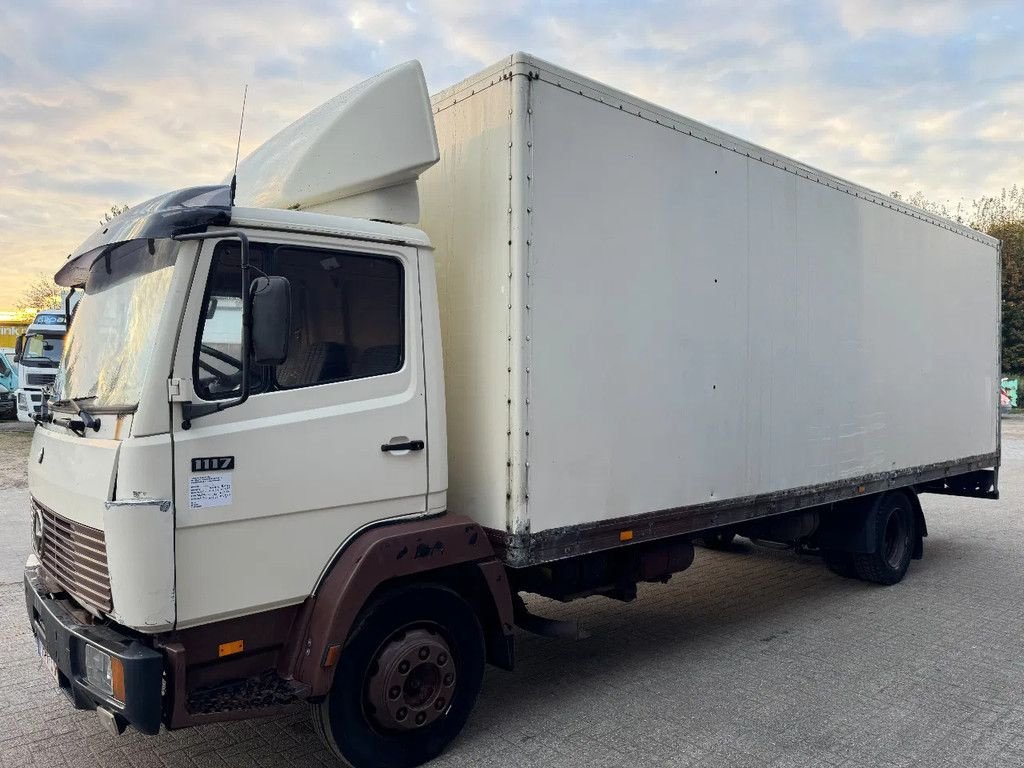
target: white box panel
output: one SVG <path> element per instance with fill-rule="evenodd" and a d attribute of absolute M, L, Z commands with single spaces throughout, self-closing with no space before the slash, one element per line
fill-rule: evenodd
<path fill-rule="evenodd" d="M 528 57 L 520 55 L 434 98 L 442 161 L 422 181 L 423 226 L 437 248 L 447 382 L 451 509 L 472 515 L 487 527 L 531 533 L 668 509 L 795 489 L 998 452 L 999 262 L 994 240 Z"/>

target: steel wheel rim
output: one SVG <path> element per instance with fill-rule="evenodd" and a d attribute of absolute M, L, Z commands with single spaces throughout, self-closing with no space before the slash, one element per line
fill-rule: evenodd
<path fill-rule="evenodd" d="M 450 709 L 457 682 L 456 668 L 450 645 L 445 637 L 435 628 L 421 626 L 403 628 L 390 636 L 379 648 L 370 666 L 365 688 L 364 701 L 369 719 L 376 727 L 388 731 L 409 731 L 427 727 L 445 716 Z"/>
<path fill-rule="evenodd" d="M 905 519 L 901 508 L 892 509 L 886 524 L 883 540 L 883 555 L 887 564 L 896 570 L 901 567 L 906 553 L 909 547 L 910 540 Z"/>

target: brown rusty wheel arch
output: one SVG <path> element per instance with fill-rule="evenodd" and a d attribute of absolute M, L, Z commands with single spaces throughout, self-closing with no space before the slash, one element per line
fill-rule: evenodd
<path fill-rule="evenodd" d="M 431 580 L 453 587 L 475 606 L 487 637 L 489 658 L 502 666 L 511 668 L 513 614 L 512 597 L 503 565 L 498 561 L 482 528 L 466 516 L 445 514 L 438 517 L 379 526 L 363 532 L 337 556 L 315 594 L 307 598 L 293 627 L 286 654 L 281 657 L 280 675 L 309 685 L 311 697 L 323 696 L 329 691 L 338 654 L 330 650 L 343 647 L 363 609 L 379 590 L 411 581 Z"/>

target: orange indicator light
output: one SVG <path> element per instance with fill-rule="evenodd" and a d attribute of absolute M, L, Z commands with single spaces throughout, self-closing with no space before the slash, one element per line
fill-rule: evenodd
<path fill-rule="evenodd" d="M 218 648 L 218 656 L 222 657 L 239 653 L 244 650 L 244 640 L 238 640 L 236 641 L 220 644 Z"/>

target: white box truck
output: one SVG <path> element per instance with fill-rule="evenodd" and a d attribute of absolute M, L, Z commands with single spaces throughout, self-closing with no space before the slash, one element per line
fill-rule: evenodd
<path fill-rule="evenodd" d="M 995 498 L 999 460 L 999 254 L 997 241 L 521 53 L 430 99 L 416 62 L 390 70 L 327 103 L 272 138 L 243 162 L 229 185 L 180 189 L 129 210 L 83 243 L 56 278 L 85 292 L 71 326 L 52 399 L 43 407 L 28 463 L 35 547 L 24 572 L 28 613 L 41 653 L 76 706 L 95 710 L 114 733 L 130 725 L 145 733 L 274 712 L 298 699 L 312 702 L 316 728 L 336 755 L 354 766 L 414 766 L 436 756 L 459 733 L 477 697 L 485 663 L 514 668 L 514 626 L 569 637 L 577 628 L 530 614 L 520 596 L 634 598 L 638 582 L 663 581 L 692 564 L 694 542 L 721 543 L 737 534 L 818 551 L 833 572 L 881 584 L 894 584 L 923 553 L 925 492 Z"/>

